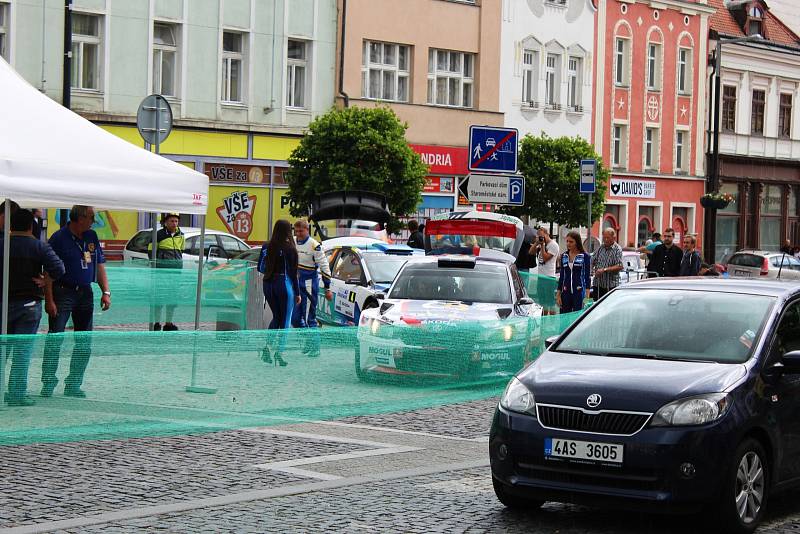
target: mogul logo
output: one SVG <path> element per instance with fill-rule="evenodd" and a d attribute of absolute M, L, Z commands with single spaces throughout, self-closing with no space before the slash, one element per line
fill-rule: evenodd
<path fill-rule="evenodd" d="M 237 191 L 222 200 L 222 205 L 216 208 L 216 212 L 228 230 L 239 238 L 247 240 L 252 232 L 253 226 L 253 215 L 257 198 L 255 195 L 250 195 L 245 191 Z"/>

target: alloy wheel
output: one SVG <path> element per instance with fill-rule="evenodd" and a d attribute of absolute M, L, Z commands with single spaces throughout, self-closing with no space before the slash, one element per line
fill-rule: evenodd
<path fill-rule="evenodd" d="M 736 473 L 736 489 L 735 493 L 736 507 L 740 520 L 745 524 L 749 524 L 756 520 L 761 509 L 765 492 L 765 479 L 764 466 L 758 454 L 751 450 L 742 456 Z"/>

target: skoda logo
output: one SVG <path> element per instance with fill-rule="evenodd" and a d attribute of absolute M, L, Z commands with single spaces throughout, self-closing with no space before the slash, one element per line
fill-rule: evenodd
<path fill-rule="evenodd" d="M 602 401 L 602 398 L 600 394 L 593 394 L 588 397 L 586 402 L 589 407 L 592 408 L 599 406 Z"/>

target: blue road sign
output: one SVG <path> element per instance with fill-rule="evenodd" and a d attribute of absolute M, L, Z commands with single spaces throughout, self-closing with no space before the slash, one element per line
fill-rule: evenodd
<path fill-rule="evenodd" d="M 505 173 L 517 173 L 518 135 L 517 129 L 477 126 L 472 125 L 470 129 L 469 150 L 469 171 Z"/>
<path fill-rule="evenodd" d="M 518 177 L 509 177 L 509 184 L 508 203 L 511 205 L 524 205 L 525 193 L 525 186 L 524 177 L 518 175 Z"/>
<path fill-rule="evenodd" d="M 592 194 L 596 192 L 596 160 L 590 159 L 592 160 L 581 160 L 580 165 L 580 193 Z"/>

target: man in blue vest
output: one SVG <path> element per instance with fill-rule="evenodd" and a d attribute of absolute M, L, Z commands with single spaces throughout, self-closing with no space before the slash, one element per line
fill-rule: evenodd
<path fill-rule="evenodd" d="M 105 312 L 112 304 L 105 267 L 105 258 L 97 235 L 91 228 L 95 218 L 95 210 L 90 206 L 74 205 L 69 213 L 69 223 L 53 234 L 48 243 L 64 263 L 65 273 L 60 279 L 46 286 L 46 311 L 49 317 L 49 334 L 59 334 L 64 332 L 68 320 L 71 316 L 75 332 L 91 331 L 93 327 L 93 298 L 92 283 L 98 283 L 102 292 L 101 307 Z M 91 353 L 91 338 L 86 335 L 76 335 L 75 344 L 70 364 L 70 371 L 65 380 L 64 395 L 79 398 L 87 396 L 81 387 Z M 51 397 L 58 382 L 56 375 L 63 337 L 47 335 L 42 365 L 42 397 Z"/>

